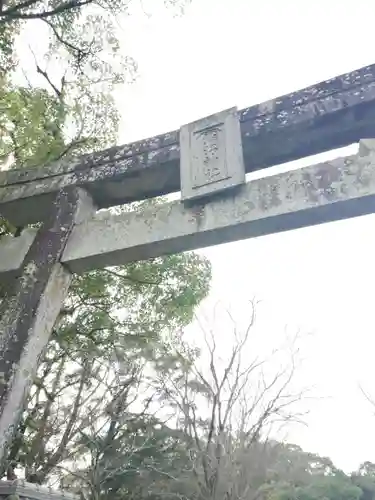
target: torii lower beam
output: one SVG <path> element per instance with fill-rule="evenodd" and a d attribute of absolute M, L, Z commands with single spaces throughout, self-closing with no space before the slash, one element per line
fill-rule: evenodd
<path fill-rule="evenodd" d="M 124 213 L 120 215 L 99 214 L 74 226 L 60 261 L 72 272 L 81 273 L 92 269 L 120 264 L 237 240 L 254 237 L 375 213 L 375 140 L 361 141 L 359 154 L 248 182 L 237 190 L 187 207 L 179 201 L 167 203 L 137 212 Z M 34 230 L 27 230 L 19 238 L 9 238 L 0 244 L 0 277 L 17 270 L 34 237 Z"/>

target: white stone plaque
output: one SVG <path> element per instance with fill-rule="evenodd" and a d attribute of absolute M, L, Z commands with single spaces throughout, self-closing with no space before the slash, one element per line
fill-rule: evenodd
<path fill-rule="evenodd" d="M 182 126 L 180 130 L 181 197 L 183 201 L 202 197 L 245 183 L 245 171 L 239 120 L 236 107 L 186 125 Z"/>

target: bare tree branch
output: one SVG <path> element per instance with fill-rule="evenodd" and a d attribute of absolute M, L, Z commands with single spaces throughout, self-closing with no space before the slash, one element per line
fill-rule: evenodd
<path fill-rule="evenodd" d="M 202 330 L 206 350 L 200 359 L 202 363 L 207 357 L 207 364 L 200 367 L 198 363 L 193 363 L 192 370 L 186 371 L 184 378 L 172 376 L 163 381 L 167 398 L 174 402 L 188 424 L 185 428 L 189 433 L 195 446 L 195 451 L 192 457 L 192 465 L 197 486 L 206 500 L 216 500 L 221 497 L 227 500 L 256 500 L 261 494 L 252 482 L 253 474 L 248 467 L 248 457 L 265 445 L 270 426 L 277 421 L 288 422 L 292 417 L 294 404 L 301 400 L 302 394 L 292 392 L 289 388 L 295 373 L 295 365 L 293 357 L 289 360 L 289 364 L 272 374 L 265 374 L 265 364 L 268 358 L 260 359 L 256 354 L 249 359 L 251 333 L 255 322 L 255 302 L 252 300 L 250 318 L 244 331 L 240 332 L 232 317 L 228 314 L 233 326 L 233 345 L 225 361 L 221 358 L 213 329 L 206 331 L 198 320 Z M 201 418 L 199 409 L 205 404 L 194 401 L 198 397 L 205 398 L 209 414 L 208 418 Z M 202 384 L 202 389 L 195 389 L 195 380 Z"/>
<path fill-rule="evenodd" d="M 20 12 L 21 9 L 29 7 L 35 4 L 35 0 L 27 0 L 19 4 L 14 7 L 4 10 L 0 11 L 0 25 L 5 24 L 11 22 L 16 19 L 42 19 L 51 17 L 57 15 L 61 14 L 70 10 L 74 10 L 89 4 L 93 3 L 94 0 L 71 0 L 63 3 L 57 7 L 53 9 L 39 12 Z"/>

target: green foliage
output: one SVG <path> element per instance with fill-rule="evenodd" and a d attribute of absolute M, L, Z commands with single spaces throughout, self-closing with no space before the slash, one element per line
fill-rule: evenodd
<path fill-rule="evenodd" d="M 208 262 L 194 254 L 189 253 L 141 262 L 119 268 L 99 270 L 75 277 L 70 293 L 53 333 L 49 346 L 41 362 L 19 436 L 20 440 L 10 453 L 26 470 L 27 478 L 41 482 L 59 470 L 55 468 L 66 462 L 66 453 L 85 454 L 89 451 L 80 438 L 86 435 L 100 448 L 105 440 L 109 440 L 106 421 L 116 429 L 115 445 L 127 447 L 128 423 L 122 418 L 133 412 L 131 403 L 136 402 L 144 412 L 155 394 L 148 389 L 152 366 L 157 369 L 158 360 L 173 357 L 173 346 L 169 341 L 175 330 L 183 327 L 191 320 L 194 309 L 208 292 L 210 277 L 210 267 Z M 133 448 L 137 443 L 133 435 L 131 441 Z M 133 425 L 141 425 L 142 418 Z"/>
<path fill-rule="evenodd" d="M 19 29 L 19 22 L 15 22 L 11 24 L 0 24 L 0 86 L 2 85 L 2 81 L 7 73 L 13 69 L 15 65 L 14 52 L 14 42 L 15 38 L 18 33 Z"/>
<path fill-rule="evenodd" d="M 103 498 L 121 499 L 126 498 L 147 498 L 157 497 L 163 490 L 167 482 L 176 476 L 181 474 L 186 466 L 186 455 L 183 448 L 183 435 L 153 419 L 138 419 L 125 427 L 102 453 L 104 443 L 103 438 L 94 441 L 86 436 L 84 437 L 92 455 L 97 458 L 98 474 L 93 474 L 93 469 L 86 469 L 78 472 L 86 477 L 86 486 L 85 490 L 89 491 L 93 486 L 94 481 L 100 482 L 100 488 L 94 487 L 96 491 L 101 490 Z M 72 476 L 63 478 L 74 491 L 82 491 L 82 482 L 78 481 Z M 129 442 L 133 443 L 130 449 Z"/>
<path fill-rule="evenodd" d="M 13 478 L 21 467 L 28 481 L 39 483 L 57 479 L 63 487 L 69 487 L 70 473 L 81 462 L 79 489 L 86 489 L 91 498 L 112 497 L 114 491 L 131 493 L 136 491 L 136 468 L 140 466 L 153 478 L 152 463 L 166 465 L 177 460 L 174 450 L 179 438 L 171 438 L 172 431 L 154 416 L 153 400 L 157 395 L 151 383 L 159 363 L 170 364 L 175 357 L 173 334 L 191 321 L 194 310 L 208 292 L 211 275 L 209 262 L 193 253 L 185 253 L 98 271 L 75 277 L 68 298 L 55 326 L 50 342 L 41 360 L 27 406 L 8 455 L 8 477 Z M 31 168 L 109 146 L 116 142 L 119 116 L 112 95 L 114 85 L 134 79 L 136 62 L 122 54 L 119 46 L 116 15 L 127 12 L 128 1 L 120 0 L 76 1 L 49 0 L 25 2 L 9 0 L 0 13 L 0 163 L 7 163 L 13 168 Z M 20 30 L 38 31 L 47 35 L 45 48 L 31 47 L 29 57 L 34 69 L 23 75 L 22 54 L 18 65 L 15 41 Z M 4 220 L 0 220 L 0 235 L 16 231 Z M 125 456 L 127 465 L 119 467 Z M 167 440 L 170 455 L 165 454 Z"/>
<path fill-rule="evenodd" d="M 335 476 L 325 476 L 314 478 L 311 483 L 305 486 L 299 486 L 289 485 L 281 487 L 280 489 L 273 492 L 268 498 L 268 500 L 360 500 L 361 496 L 361 489 L 351 483 L 350 478 L 349 478 L 343 474 Z"/>
<path fill-rule="evenodd" d="M 79 1 L 37 0 L 33 2 L 8 2 L 0 12 L 0 67 L 4 70 L 0 74 L 0 162 L 11 161 L 13 167 L 29 167 L 44 164 L 63 157 L 81 154 L 104 148 L 115 143 L 117 134 L 119 116 L 112 95 L 114 85 L 133 78 L 136 66 L 132 59 L 120 54 L 115 13 L 127 11 L 127 1 L 99 2 L 84 1 L 82 8 Z M 14 41 L 20 29 L 30 35 L 30 48 L 22 47 L 27 54 L 22 54 L 17 67 Z M 41 39 L 46 41 L 45 47 L 33 46 L 32 33 L 39 29 Z M 34 67 L 25 74 L 21 65 L 26 57 L 34 63 Z M 56 12 L 53 16 L 44 16 L 43 12 Z"/>
<path fill-rule="evenodd" d="M 362 493 L 360 500 L 375 500 L 375 464 L 369 461 L 362 463 L 357 472 L 353 473 L 351 476 L 352 481 L 356 486 L 360 488 Z"/>
<path fill-rule="evenodd" d="M 66 110 L 60 101 L 43 89 L 13 88 L 8 84 L 0 90 L 1 113 L 0 118 L 0 130 L 4 131 L 0 139 L 0 159 L 5 160 L 9 155 L 13 155 L 16 167 L 27 167 L 40 165 L 58 157 L 65 150 L 65 145 L 62 130 L 66 115 Z"/>
<path fill-rule="evenodd" d="M 69 315 L 64 318 L 54 336 L 57 341 L 76 348 L 77 343 L 80 350 L 86 353 L 95 351 L 97 355 L 109 348 L 122 342 L 129 350 L 136 349 L 138 355 L 139 350 L 150 359 L 155 359 L 158 342 L 164 341 L 167 334 L 185 326 L 191 321 L 194 308 L 207 295 L 211 274 L 210 266 L 207 260 L 203 259 L 192 253 L 187 253 L 133 263 L 123 267 L 92 271 L 82 276 L 75 277 L 66 306 Z"/>
<path fill-rule="evenodd" d="M 305 452 L 295 445 L 277 445 L 275 449 L 279 450 L 277 461 L 271 465 L 272 473 L 262 488 L 265 499 L 270 500 L 374 500 L 375 483 L 372 464 L 368 462 L 362 465 L 358 472 L 349 476 L 340 471 L 333 465 L 331 460 L 317 455 Z"/>

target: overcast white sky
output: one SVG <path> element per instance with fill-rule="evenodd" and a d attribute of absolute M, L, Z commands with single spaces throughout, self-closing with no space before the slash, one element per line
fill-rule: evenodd
<path fill-rule="evenodd" d="M 170 14 L 154 11 L 152 19 L 140 14 L 122 22 L 124 49 L 139 62 L 139 78 L 136 84 L 122 89 L 117 95 L 123 113 L 120 142 L 126 142 L 165 132 L 188 122 L 232 106 L 245 107 L 375 62 L 375 45 L 373 38 L 375 3 L 364 0 L 194 0 L 183 18 L 173 19 Z M 365 460 L 375 460 L 375 417 L 358 389 L 360 383 L 375 396 L 374 346 L 375 216 L 368 217 L 220 246 L 202 251 L 213 263 L 212 301 L 218 299 L 246 310 L 245 301 L 254 295 L 263 301 L 259 313 L 259 326 L 266 343 L 277 344 L 284 334 L 284 326 L 312 333 L 305 345 L 307 356 L 299 375 L 301 385 L 316 385 L 315 393 L 325 398 L 309 402 L 308 427 L 296 427 L 289 432 L 289 439 L 311 451 L 330 456 L 337 465 L 349 471 Z M 225 332 L 218 329 L 217 338 L 225 345 Z M 143 4 L 147 12 L 153 2 Z"/>

